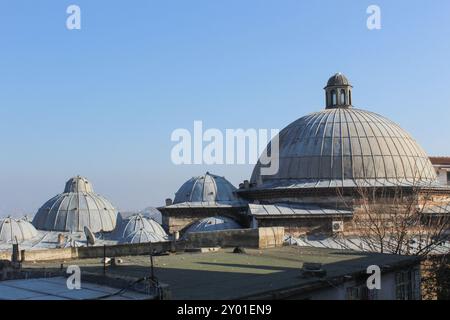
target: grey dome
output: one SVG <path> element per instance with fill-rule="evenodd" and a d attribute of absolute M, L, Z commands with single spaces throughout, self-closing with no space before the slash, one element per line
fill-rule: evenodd
<path fill-rule="evenodd" d="M 234 229 L 240 229 L 243 227 L 233 220 L 229 218 L 220 216 L 212 217 L 205 218 L 195 222 L 188 227 L 184 233 L 184 234 L 188 234 L 192 232 L 203 232 L 216 231 Z"/>
<path fill-rule="evenodd" d="M 161 225 L 152 219 L 148 218 L 141 214 L 137 214 L 130 216 L 125 219 L 121 220 L 115 232 L 115 238 L 121 242 L 129 243 L 133 243 L 156 242 L 167 241 L 168 237 Z"/>
<path fill-rule="evenodd" d="M 79 192 L 90 193 L 94 192 L 92 186 L 89 181 L 85 178 L 80 176 L 75 176 L 77 177 L 72 178 L 67 181 L 65 186 L 64 193 L 74 193 Z"/>
<path fill-rule="evenodd" d="M 181 186 L 175 195 L 174 204 L 189 202 L 209 202 L 230 203 L 239 202 L 239 201 L 235 193 L 236 189 L 232 184 L 223 177 L 216 176 L 207 172 L 205 175 L 191 178 Z"/>
<path fill-rule="evenodd" d="M 92 185 L 83 177 L 77 176 L 69 180 L 66 184 L 64 192 L 54 197 L 45 203 L 37 212 L 33 220 L 33 224 L 37 229 L 55 231 L 83 232 L 85 225 L 93 232 L 108 232 L 115 229 L 117 217 L 117 212 L 110 202 L 101 196 L 93 192 Z"/>
<path fill-rule="evenodd" d="M 38 233 L 34 226 L 30 222 L 25 219 L 15 219 L 8 217 L 9 218 L 0 219 L 0 242 L 9 243 L 15 243 L 16 241 L 21 242 L 27 240 L 33 239 L 33 238 L 37 237 Z"/>
<path fill-rule="evenodd" d="M 341 73 L 337 73 L 332 76 L 329 79 L 327 83 L 327 87 L 336 86 L 351 86 L 350 82 L 349 81 L 346 76 Z"/>
<path fill-rule="evenodd" d="M 279 170 L 277 174 L 270 176 L 260 176 L 260 162 L 255 166 L 251 180 L 261 188 L 286 187 L 325 187 L 367 185 L 393 185 L 430 184 L 435 182 L 436 175 L 428 156 L 409 134 L 393 122 L 375 113 L 349 107 L 329 109 L 310 114 L 295 121 L 280 132 L 279 137 Z"/>

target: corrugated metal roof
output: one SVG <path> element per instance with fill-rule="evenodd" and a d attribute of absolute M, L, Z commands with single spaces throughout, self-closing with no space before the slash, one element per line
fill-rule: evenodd
<path fill-rule="evenodd" d="M 294 216 L 313 216 L 330 215 L 334 215 L 351 216 L 354 212 L 351 210 L 333 209 L 320 207 L 319 205 L 311 204 L 277 203 L 279 204 L 249 204 L 249 214 L 256 216 L 281 216 L 285 215 Z"/>
<path fill-rule="evenodd" d="M 179 203 L 168 206 L 165 207 L 168 208 L 230 208 L 238 206 L 245 206 L 245 202 L 225 201 L 217 202 L 211 201 L 207 201 L 209 202 L 187 202 Z"/>
<path fill-rule="evenodd" d="M 286 234 L 285 243 L 291 245 L 296 245 L 304 247 L 324 248 L 344 250 L 364 251 L 373 252 L 381 252 L 380 244 L 375 241 L 365 240 L 360 237 L 341 237 L 337 236 L 324 238 L 306 237 L 294 237 Z M 450 252 L 450 241 L 434 247 L 431 253 L 436 254 L 441 254 Z M 409 249 L 412 255 L 416 249 L 418 249 L 420 245 L 419 241 L 412 241 L 405 250 Z M 387 239 L 384 243 L 384 252 L 388 253 L 390 245 L 397 245 L 397 241 L 390 241 Z"/>
<path fill-rule="evenodd" d="M 101 299 L 107 295 L 110 299 L 127 300 L 138 300 L 151 298 L 151 296 L 136 291 L 128 290 L 118 294 L 118 289 L 85 281 L 82 282 L 81 289 L 77 290 L 70 290 L 67 286 L 67 279 L 63 277 L 55 277 L 51 278 L 46 278 L 26 279 L 2 281 L 0 284 L 0 300 L 84 300 Z"/>

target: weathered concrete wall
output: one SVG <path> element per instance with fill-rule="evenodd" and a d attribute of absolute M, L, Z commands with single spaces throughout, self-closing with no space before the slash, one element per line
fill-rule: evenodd
<path fill-rule="evenodd" d="M 272 227 L 270 228 L 248 229 L 229 230 L 198 233 L 191 233 L 185 241 L 178 241 L 176 244 L 172 242 L 146 243 L 140 244 L 123 244 L 108 246 L 102 246 L 82 247 L 55 249 L 33 250 L 22 250 L 20 255 L 22 261 L 41 261 L 64 260 L 90 258 L 114 257 L 138 255 L 147 255 L 151 252 L 158 253 L 172 251 L 183 251 L 187 248 L 210 247 L 234 247 L 238 246 L 252 248 L 266 248 L 283 246 L 284 228 L 280 227 Z M 0 253 L 0 259 L 11 260 L 11 252 L 5 251 Z"/>
<path fill-rule="evenodd" d="M 21 261 L 41 261 L 64 260 L 90 258 L 102 258 L 106 254 L 107 257 L 130 256 L 135 255 L 143 255 L 150 254 L 150 252 L 157 252 L 155 253 L 170 251 L 172 248 L 172 243 L 168 242 L 159 242 L 161 243 L 128 244 L 124 244 L 108 246 L 78 247 L 72 248 L 56 249 L 34 250 L 21 250 Z M 8 261 L 11 257 L 9 255 Z"/>
<path fill-rule="evenodd" d="M 131 256 L 134 255 L 147 255 L 153 252 L 165 252 L 171 250 L 171 242 L 160 242 L 158 243 L 151 243 L 129 244 L 120 244 L 112 246 L 108 246 L 86 247 L 82 247 L 74 248 L 77 252 L 76 254 L 77 258 L 94 258 L 103 257 L 105 253 L 107 257 Z"/>
<path fill-rule="evenodd" d="M 258 237 L 259 243 L 258 248 L 266 248 L 279 247 L 283 246 L 284 237 L 285 233 L 285 229 L 282 227 L 272 227 L 268 228 L 258 228 Z"/>
<path fill-rule="evenodd" d="M 12 252 L 10 251 L 0 251 L 0 260 L 11 260 Z"/>
<path fill-rule="evenodd" d="M 75 258 L 77 258 L 75 248 L 65 248 L 61 249 L 54 249 L 32 250 L 21 250 L 21 261 L 40 261 L 63 260 L 69 260 Z"/>
<path fill-rule="evenodd" d="M 213 247 L 217 246 L 224 247 L 236 247 L 238 246 L 252 248 L 266 248 L 283 246 L 284 228 L 280 227 L 272 227 L 268 228 L 248 229 L 227 230 L 207 232 L 188 233 L 186 240 L 186 245 L 189 247 Z"/>

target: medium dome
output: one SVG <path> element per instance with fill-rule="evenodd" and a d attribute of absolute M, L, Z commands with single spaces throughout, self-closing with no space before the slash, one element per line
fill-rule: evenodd
<path fill-rule="evenodd" d="M 208 202 L 231 203 L 239 202 L 239 201 L 235 193 L 236 189 L 232 184 L 223 177 L 214 175 L 207 172 L 205 175 L 191 178 L 182 185 L 175 195 L 174 204 L 189 202 Z"/>
<path fill-rule="evenodd" d="M 34 226 L 30 222 L 25 219 L 15 219 L 8 217 L 9 218 L 0 219 L 0 242 L 9 243 L 15 243 L 16 241 L 21 242 L 27 240 L 33 239 L 33 238 L 37 237 L 38 233 Z"/>
<path fill-rule="evenodd" d="M 58 195 L 46 202 L 37 212 L 33 220 L 33 224 L 37 229 L 55 231 L 83 232 L 86 225 L 92 232 L 108 232 L 115 229 L 117 217 L 117 212 L 110 202 L 103 197 L 95 193 L 89 181 L 85 178 L 78 176 L 69 180 L 66 184 L 64 193 Z"/>
<path fill-rule="evenodd" d="M 157 242 L 167 241 L 168 237 L 162 226 L 152 219 L 146 217 L 141 214 L 137 214 L 130 216 L 125 219 L 121 220 L 115 232 L 115 238 L 121 242 L 128 243 L 134 243 Z"/>
<path fill-rule="evenodd" d="M 287 187 L 308 187 L 367 186 L 424 185 L 429 185 L 435 183 L 436 175 L 432 165 L 426 153 L 408 133 L 395 123 L 388 119 L 375 113 L 355 108 L 350 105 L 351 100 L 348 81 L 344 76 L 338 74 L 329 79 L 328 85 L 343 86 L 330 89 L 326 87 L 327 95 L 327 109 L 310 114 L 295 121 L 282 130 L 279 135 L 279 171 L 275 175 L 263 177 L 260 173 L 261 165 L 259 161 L 253 171 L 251 182 L 262 188 Z M 342 96 L 330 100 L 330 93 L 341 92 Z"/>

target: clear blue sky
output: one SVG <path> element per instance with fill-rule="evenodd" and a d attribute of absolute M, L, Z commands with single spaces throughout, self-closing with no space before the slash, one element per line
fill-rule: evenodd
<path fill-rule="evenodd" d="M 251 166 L 174 166 L 170 159 L 170 133 L 177 128 L 192 128 L 194 120 L 202 120 L 207 128 L 281 128 L 303 115 L 323 108 L 323 88 L 329 76 L 338 71 L 345 73 L 354 85 L 353 103 L 359 107 L 380 113 L 397 122 L 414 136 L 430 155 L 450 155 L 450 1 L 385 1 L 213 0 L 171 1 L 1 0 L 0 9 L 0 215 L 33 213 L 50 197 L 62 191 L 65 181 L 73 175 L 82 174 L 91 180 L 97 192 L 107 197 L 121 210 L 138 209 L 151 205 L 162 205 L 166 197 L 171 197 L 185 179 L 208 170 L 225 176 L 236 185 L 251 174 Z M 366 27 L 366 8 L 371 4 L 380 5 L 382 12 L 382 30 L 370 32 Z M 81 7 L 82 29 L 77 31 L 66 30 L 66 7 L 75 3 Z"/>

